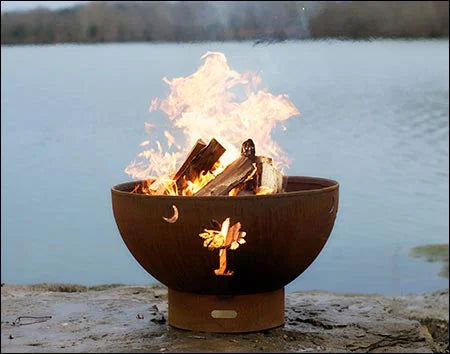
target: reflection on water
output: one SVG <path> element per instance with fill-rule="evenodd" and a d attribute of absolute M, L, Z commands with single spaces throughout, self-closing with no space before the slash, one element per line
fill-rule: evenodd
<path fill-rule="evenodd" d="M 443 263 L 440 273 L 439 271 L 439 276 L 446 277 L 444 278 L 449 278 L 449 244 L 439 244 L 437 245 L 432 245 L 420 246 L 412 248 L 411 253 L 410 251 L 410 256 L 416 258 L 424 258 L 428 262 L 441 262 Z"/>
<path fill-rule="evenodd" d="M 51 46 L 2 47 L 1 67 L 1 195 L 2 281 L 20 283 L 51 281 L 90 285 L 104 283 L 146 283 L 154 281 L 134 260 L 121 239 L 111 211 L 110 186 L 130 180 L 123 170 L 141 150 L 138 143 L 150 139 L 164 141 L 163 131 L 169 128 L 161 112 L 147 112 L 152 98 L 167 96 L 167 86 L 161 79 L 190 75 L 201 65 L 200 57 L 207 51 L 222 51 L 228 59 L 230 67 L 240 72 L 255 70 L 262 78 L 262 86 L 275 94 L 287 93 L 302 115 L 286 122 L 286 131 L 277 128 L 273 137 L 294 161 L 288 175 L 318 176 L 337 180 L 340 184 L 340 204 L 335 226 L 326 246 L 310 267 L 287 287 L 288 291 L 307 289 L 393 294 L 425 292 L 447 287 L 447 279 L 437 276 L 441 264 L 424 262 L 409 257 L 409 250 L 414 246 L 448 243 L 449 181 L 449 93 L 448 40 L 388 41 L 358 42 L 291 42 L 260 46 L 249 43 L 62 45 Z M 150 122 L 157 127 L 147 136 L 143 122 Z"/>

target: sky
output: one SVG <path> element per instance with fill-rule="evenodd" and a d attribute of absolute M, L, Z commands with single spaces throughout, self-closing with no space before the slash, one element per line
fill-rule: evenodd
<path fill-rule="evenodd" d="M 1 12 L 8 11 L 18 11 L 34 9 L 38 7 L 45 7 L 49 9 L 59 9 L 72 6 L 78 4 L 90 1 L 1 1 Z"/>

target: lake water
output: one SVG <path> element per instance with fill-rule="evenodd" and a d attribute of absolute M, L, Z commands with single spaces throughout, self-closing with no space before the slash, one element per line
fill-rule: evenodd
<path fill-rule="evenodd" d="M 287 174 L 326 177 L 340 181 L 340 206 L 334 229 L 327 244 L 313 264 L 288 287 L 288 291 L 307 289 L 390 294 L 420 293 L 448 287 L 447 279 L 438 276 L 442 264 L 409 257 L 411 247 L 449 242 L 449 40 L 405 41 L 387 40 L 367 42 L 293 42 L 255 46 L 251 43 L 62 45 L 2 47 L 1 82 L 1 268 L 2 283 L 66 282 L 90 285 L 102 283 L 147 283 L 155 281 L 135 261 L 121 239 L 112 214 L 110 186 L 130 180 L 123 170 L 141 149 L 138 144 L 147 138 L 143 122 L 152 122 L 164 129 L 168 125 L 161 114 L 148 112 L 151 98 L 165 96 L 169 89 L 162 79 L 189 75 L 201 65 L 200 57 L 207 51 L 224 51 L 232 68 L 239 71 L 252 70 L 260 73 L 265 87 L 274 94 L 287 93 L 303 115 L 286 121 L 287 132 L 277 128 L 274 136 L 294 161 Z"/>

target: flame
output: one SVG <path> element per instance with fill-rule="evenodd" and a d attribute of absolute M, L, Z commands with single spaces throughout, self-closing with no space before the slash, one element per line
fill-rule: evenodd
<path fill-rule="evenodd" d="M 241 187 L 239 186 L 237 187 L 236 187 L 230 190 L 231 191 L 227 194 L 230 196 L 234 196 L 238 195 L 241 190 Z"/>
<path fill-rule="evenodd" d="M 179 149 L 181 149 L 180 145 L 176 144 L 175 139 L 171 133 L 166 130 L 165 132 L 164 130 L 164 134 L 167 140 L 168 146 L 169 148 L 173 145 L 177 147 Z"/>
<path fill-rule="evenodd" d="M 195 181 L 190 181 L 186 190 L 182 191 L 182 195 L 192 195 L 228 165 L 239 156 L 241 143 L 250 137 L 254 140 L 259 155 L 271 156 L 277 169 L 289 167 L 290 161 L 286 154 L 272 138 L 271 133 L 278 123 L 282 123 L 291 117 L 300 113 L 286 94 L 274 95 L 265 90 L 256 90 L 261 82 L 261 77 L 252 72 L 240 73 L 231 69 L 224 54 L 219 52 L 208 52 L 201 57 L 203 64 L 190 76 L 162 80 L 171 87 L 169 95 L 163 100 L 156 98 L 152 100 L 149 111 L 160 110 L 166 114 L 173 129 L 164 132 L 167 143 L 167 150 L 163 149 L 162 145 L 158 140 L 152 144 L 146 141 L 140 145 L 149 148 L 139 153 L 137 158 L 126 167 L 125 172 L 134 178 L 144 180 L 172 175 L 179 164 L 199 138 L 207 142 L 214 136 L 226 149 L 214 171 L 204 173 Z M 182 133 L 184 141 L 176 141 L 173 135 L 174 130 Z M 155 127 L 150 123 L 145 123 L 147 133 Z M 167 181 L 171 194 L 175 189 Z M 240 89 L 244 92 L 240 95 L 235 91 Z"/>
<path fill-rule="evenodd" d="M 192 181 L 187 181 L 187 187 L 182 191 L 182 195 L 187 195 L 185 196 L 193 195 L 202 188 L 209 182 L 213 179 L 214 179 L 216 175 L 209 171 L 208 172 L 202 171 L 198 177 Z"/>
<path fill-rule="evenodd" d="M 257 188 L 255 192 L 256 195 L 261 195 L 270 194 L 274 192 L 274 190 L 275 189 L 264 186 L 261 186 Z"/>

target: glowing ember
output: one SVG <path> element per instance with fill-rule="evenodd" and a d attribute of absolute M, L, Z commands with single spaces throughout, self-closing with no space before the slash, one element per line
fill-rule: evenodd
<path fill-rule="evenodd" d="M 148 139 L 140 144 L 147 149 L 139 154 L 137 158 L 124 171 L 135 179 L 148 180 L 141 187 L 140 193 L 154 194 L 156 186 L 151 184 L 156 178 L 160 187 L 166 194 L 179 195 L 193 195 L 225 169 L 232 162 L 239 157 L 241 143 L 249 137 L 253 139 L 261 154 L 273 158 L 275 168 L 282 169 L 289 166 L 290 161 L 278 144 L 272 140 L 271 134 L 276 125 L 300 113 L 286 95 L 274 95 L 264 90 L 256 90 L 261 81 L 260 77 L 252 73 L 240 73 L 231 69 L 224 54 L 219 52 L 208 52 L 201 58 L 205 61 L 196 72 L 186 77 L 162 80 L 170 86 L 170 94 L 163 100 L 153 99 L 149 110 L 153 111 L 158 109 L 166 113 L 173 127 L 172 131 L 164 131 L 164 135 L 167 140 L 167 149 L 158 141 L 151 143 Z M 199 138 L 208 142 L 214 136 L 226 150 L 211 170 L 199 174 L 195 180 L 185 181 L 182 191 L 171 178 L 180 162 Z M 151 123 L 144 123 L 147 133 L 155 128 Z M 240 98 L 234 91 L 243 87 L 245 93 Z M 181 132 L 185 141 L 177 141 L 174 136 Z"/>
<path fill-rule="evenodd" d="M 228 216 L 220 227 L 220 231 L 216 230 L 205 229 L 204 232 L 198 235 L 204 239 L 205 239 L 203 246 L 208 248 L 210 250 L 219 249 L 219 269 L 214 270 L 216 275 L 220 275 L 229 276 L 233 275 L 233 271 L 227 270 L 226 259 L 226 253 L 227 249 L 236 250 L 240 244 L 244 244 L 246 242 L 244 238 L 247 234 L 241 230 L 241 224 L 239 221 L 230 227 L 230 219 Z"/>
<path fill-rule="evenodd" d="M 257 195 L 261 195 L 270 194 L 274 192 L 274 190 L 275 189 L 264 186 L 259 186 L 261 187 L 258 187 L 255 194 Z"/>

